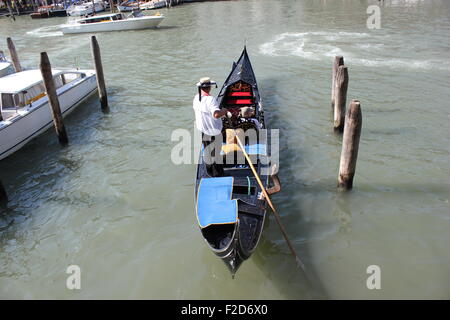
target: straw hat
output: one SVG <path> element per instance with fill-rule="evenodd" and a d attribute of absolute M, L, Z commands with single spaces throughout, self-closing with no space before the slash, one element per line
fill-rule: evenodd
<path fill-rule="evenodd" d="M 214 81 L 213 81 L 208 77 L 204 77 L 200 79 L 200 80 L 196 85 L 199 87 L 203 88 L 204 87 L 209 87 L 213 85 L 216 85 L 217 87 L 217 83 Z"/>

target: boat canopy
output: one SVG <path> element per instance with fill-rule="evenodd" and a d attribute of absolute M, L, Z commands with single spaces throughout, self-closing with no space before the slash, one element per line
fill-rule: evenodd
<path fill-rule="evenodd" d="M 237 63 L 233 63 L 233 69 L 226 80 L 219 95 L 224 95 L 223 89 L 227 88 L 238 81 L 242 81 L 254 87 L 258 86 L 257 85 L 256 78 L 250 61 L 245 47 Z"/>
<path fill-rule="evenodd" d="M 30 88 L 43 81 L 41 71 L 37 69 L 35 70 L 29 70 L 11 74 L 0 78 L 0 93 L 10 93 L 12 94 L 17 93 L 21 93 L 26 90 Z M 67 71 L 53 69 L 52 73 L 54 77 L 62 74 Z M 70 71 L 70 73 L 75 73 L 74 71 Z"/>

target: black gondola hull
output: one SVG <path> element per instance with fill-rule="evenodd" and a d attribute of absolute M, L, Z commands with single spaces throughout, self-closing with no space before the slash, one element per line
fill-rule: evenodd
<path fill-rule="evenodd" d="M 223 260 L 233 276 L 245 260 L 249 258 L 257 248 L 263 229 L 266 216 L 266 202 L 261 197 L 261 189 L 249 165 L 246 161 L 244 166 L 233 165 L 225 165 L 224 176 L 233 176 L 233 186 L 232 199 L 237 199 L 238 205 L 238 218 L 236 224 L 214 226 L 201 228 L 202 235 L 210 248 L 217 256 Z M 231 108 L 230 101 L 234 103 L 248 100 L 248 106 L 254 108 L 255 112 L 253 117 L 257 122 L 242 122 L 237 125 L 243 128 L 254 126 L 258 133 L 266 129 L 261 100 L 256 79 L 245 47 L 239 59 L 234 65 L 222 88 L 217 99 L 221 108 Z M 269 179 L 268 172 L 269 162 L 257 160 L 254 165 L 264 187 L 267 188 Z M 197 170 L 196 187 L 195 191 L 197 204 L 198 198 L 198 191 L 201 180 L 205 178 L 210 178 L 201 154 Z M 258 138 L 258 144 L 265 147 L 267 158 L 269 150 L 267 135 Z M 237 92 L 229 93 L 237 86 L 247 88 L 247 92 Z M 237 129 L 224 121 L 224 128 Z M 240 100 L 233 100 L 236 94 Z M 258 127 L 252 123 L 259 123 Z"/>

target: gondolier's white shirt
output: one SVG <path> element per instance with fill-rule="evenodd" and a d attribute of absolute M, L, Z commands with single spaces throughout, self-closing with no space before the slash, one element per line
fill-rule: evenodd
<path fill-rule="evenodd" d="M 220 134 L 222 130 L 222 120 L 214 118 L 214 111 L 220 111 L 219 105 L 216 98 L 212 96 L 203 96 L 200 102 L 198 94 L 194 97 L 193 103 L 193 107 L 195 114 L 196 121 L 196 125 L 197 129 L 204 133 L 208 135 L 213 136 Z"/>

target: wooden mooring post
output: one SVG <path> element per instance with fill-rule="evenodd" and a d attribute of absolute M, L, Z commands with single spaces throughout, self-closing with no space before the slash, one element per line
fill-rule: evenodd
<path fill-rule="evenodd" d="M 96 37 L 92 35 L 91 40 L 91 48 L 95 66 L 97 83 L 100 102 L 102 111 L 107 112 L 109 111 L 107 95 L 105 83 L 103 70 L 101 58 L 100 49 Z"/>
<path fill-rule="evenodd" d="M 46 52 L 41 52 L 40 68 L 49 102 L 51 109 L 55 128 L 59 141 L 62 145 L 66 145 L 68 142 L 68 138 L 66 130 L 64 124 L 59 102 L 53 77 L 52 72 L 51 65 L 48 56 Z"/>
<path fill-rule="evenodd" d="M 336 56 L 335 59 L 333 67 L 332 76 L 332 80 L 331 99 L 331 107 L 332 111 L 334 111 L 335 101 L 335 89 L 336 77 L 339 66 L 344 65 L 344 60 L 343 56 Z"/>
<path fill-rule="evenodd" d="M 349 78 L 348 73 L 348 68 L 344 65 L 340 65 L 337 70 L 335 82 L 335 89 L 334 96 L 335 94 L 334 117 L 334 130 L 337 131 L 342 132 L 344 128 L 345 116 L 345 110 L 347 91 Z"/>
<path fill-rule="evenodd" d="M 349 105 L 346 116 L 344 130 L 340 163 L 338 182 L 338 188 L 345 190 L 350 190 L 353 186 L 353 180 L 356 168 L 360 137 L 362 125 L 362 114 L 359 100 L 352 100 Z"/>
<path fill-rule="evenodd" d="M 15 71 L 17 72 L 21 72 L 22 70 L 17 52 L 14 44 L 11 38 L 9 36 L 7 39 L 7 44 L 10 54 L 14 67 Z"/>
<path fill-rule="evenodd" d="M 109 0 L 110 8 L 111 13 L 114 13 L 115 12 L 114 1 L 115 0 Z"/>
<path fill-rule="evenodd" d="M 6 204 L 8 201 L 8 197 L 5 189 L 1 181 L 0 182 L 0 204 Z"/>
<path fill-rule="evenodd" d="M 1 49 L 0 52 L 0 59 L 5 56 L 3 51 Z M 1 112 L 0 113 L 0 121 L 3 121 L 3 118 Z M 1 185 L 1 181 L 0 183 Z"/>
<path fill-rule="evenodd" d="M 15 21 L 14 13 L 13 13 L 11 5 L 11 0 L 7 0 L 5 1 L 9 12 L 11 18 Z"/>

